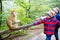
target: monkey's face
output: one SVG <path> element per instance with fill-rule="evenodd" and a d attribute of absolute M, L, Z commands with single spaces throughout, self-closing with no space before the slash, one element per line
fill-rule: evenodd
<path fill-rule="evenodd" d="M 14 18 L 17 14 L 16 12 L 13 12 L 13 13 Z"/>

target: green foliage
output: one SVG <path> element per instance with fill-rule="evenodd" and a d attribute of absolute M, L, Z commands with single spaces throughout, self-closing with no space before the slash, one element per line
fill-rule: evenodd
<path fill-rule="evenodd" d="M 18 30 L 20 31 L 15 31 L 8 34 L 3 34 L 2 36 L 4 39 L 7 35 L 11 34 L 11 36 L 13 35 L 17 36 L 15 35 L 22 35 L 20 36 L 27 35 L 28 35 L 27 30 L 21 31 L 23 30 Z"/>
<path fill-rule="evenodd" d="M 15 31 L 10 33 L 10 34 L 15 35 L 20 34 L 18 35 L 22 35 L 27 34 L 27 30 L 21 31 L 23 30 L 18 30 L 20 31 Z"/>
<path fill-rule="evenodd" d="M 6 24 L 6 20 L 8 16 L 9 16 L 11 12 L 10 11 L 11 9 L 15 9 L 18 13 L 18 15 L 17 15 L 19 20 L 22 22 L 18 24 L 20 25 L 24 24 L 22 25 L 26 24 L 33 23 L 36 19 L 37 18 L 45 15 L 46 13 L 47 12 L 51 9 L 57 6 L 58 7 L 60 8 L 60 0 L 14 0 L 12 1 L 2 1 L 2 14 L 0 14 L 0 20 L 1 24 L 0 31 L 4 29 L 5 30 L 9 29 L 8 28 Z M 26 32 L 20 32 L 21 34 L 24 34 Z M 11 33 L 14 34 L 15 32 Z M 19 32 L 17 32 L 18 34 Z"/>

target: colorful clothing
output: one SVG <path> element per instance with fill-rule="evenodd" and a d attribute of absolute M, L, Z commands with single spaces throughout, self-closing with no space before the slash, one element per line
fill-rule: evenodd
<path fill-rule="evenodd" d="M 58 26 L 60 22 L 55 18 L 53 17 L 50 19 L 46 18 L 42 20 L 35 22 L 34 25 L 38 25 L 39 24 L 44 23 L 44 33 L 46 34 L 50 34 L 50 35 L 54 34 L 56 26 L 57 24 Z"/>

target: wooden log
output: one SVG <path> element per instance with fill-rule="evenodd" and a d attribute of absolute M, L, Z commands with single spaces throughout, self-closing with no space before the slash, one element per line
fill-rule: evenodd
<path fill-rule="evenodd" d="M 28 25 L 19 26 L 21 27 L 11 30 L 5 30 L 0 32 L 0 35 L 8 33 L 19 30 L 31 27 L 34 25 L 32 24 L 26 24 Z"/>

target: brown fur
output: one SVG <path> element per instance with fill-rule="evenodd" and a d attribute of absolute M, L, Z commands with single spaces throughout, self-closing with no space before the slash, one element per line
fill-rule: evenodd
<path fill-rule="evenodd" d="M 9 29 L 13 29 L 18 28 L 18 19 L 17 21 L 16 16 L 13 16 L 13 11 L 10 16 L 9 15 L 6 21 L 7 25 L 9 28 Z"/>

